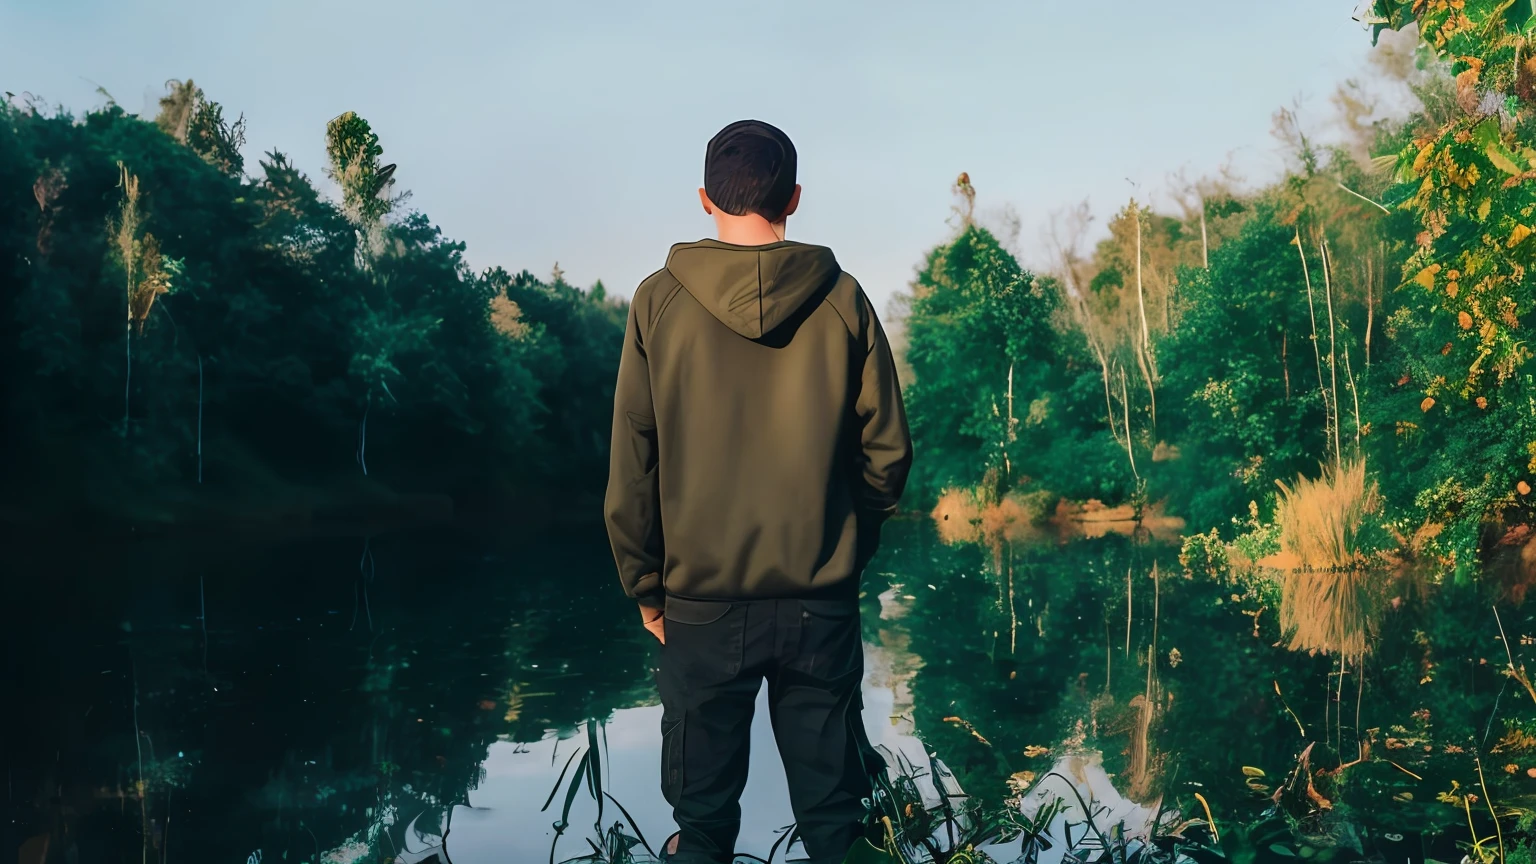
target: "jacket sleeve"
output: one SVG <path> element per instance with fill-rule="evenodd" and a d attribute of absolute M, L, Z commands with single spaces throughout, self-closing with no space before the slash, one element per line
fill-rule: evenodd
<path fill-rule="evenodd" d="M 855 411 L 858 419 L 859 447 L 856 462 L 859 468 L 855 489 L 860 538 L 859 567 L 863 567 L 873 555 L 878 544 L 880 526 L 894 513 L 905 487 L 912 460 L 912 445 L 893 355 L 884 330 L 866 299 L 861 297 L 866 313 L 862 343 L 866 350 Z"/>
<path fill-rule="evenodd" d="M 659 503 L 657 434 L 643 330 L 638 315 L 640 296 L 638 291 L 629 311 L 615 390 L 609 476 L 605 500 L 605 512 L 608 535 L 624 592 L 642 606 L 657 609 L 664 607 L 661 573 L 664 551 Z"/>

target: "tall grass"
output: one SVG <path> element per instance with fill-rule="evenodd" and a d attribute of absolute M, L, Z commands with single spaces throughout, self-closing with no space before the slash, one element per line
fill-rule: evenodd
<path fill-rule="evenodd" d="M 1356 540 L 1366 517 L 1381 506 L 1375 483 L 1367 484 L 1364 460 L 1355 458 L 1334 469 L 1326 468 L 1319 479 L 1298 478 L 1294 488 L 1278 481 L 1280 496 L 1277 512 L 1281 545 L 1291 565 L 1284 574 L 1280 619 L 1283 631 L 1290 634 L 1290 649 L 1334 653 L 1344 660 L 1358 660 L 1369 652 L 1376 630 L 1375 609 L 1379 583 L 1376 572 L 1368 567 Z"/>

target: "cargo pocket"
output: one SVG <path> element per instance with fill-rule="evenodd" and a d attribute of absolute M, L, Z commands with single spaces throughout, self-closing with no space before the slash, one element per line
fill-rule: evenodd
<path fill-rule="evenodd" d="M 684 722 L 682 718 L 670 719 L 664 718 L 662 722 L 662 790 L 665 800 L 672 806 L 677 806 L 683 783 L 684 749 Z"/>

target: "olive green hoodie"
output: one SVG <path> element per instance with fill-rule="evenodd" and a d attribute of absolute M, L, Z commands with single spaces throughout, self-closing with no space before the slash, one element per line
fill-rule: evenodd
<path fill-rule="evenodd" d="M 608 531 L 624 591 L 644 607 L 661 608 L 667 594 L 696 600 L 856 596 L 861 572 L 876 548 L 881 523 L 895 511 L 911 461 L 911 443 L 890 347 L 870 302 L 855 280 L 842 271 L 829 248 L 788 241 L 753 247 L 706 240 L 673 246 L 665 267 L 642 282 L 631 301 L 616 388 L 609 483 L 605 502 Z"/>

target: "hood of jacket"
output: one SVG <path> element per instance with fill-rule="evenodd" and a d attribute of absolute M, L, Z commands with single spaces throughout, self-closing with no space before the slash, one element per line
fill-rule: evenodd
<path fill-rule="evenodd" d="M 744 338 L 759 339 L 789 318 L 842 272 L 830 248 L 787 240 L 761 246 L 742 246 L 709 239 L 672 246 L 665 267 L 681 285 L 719 320 Z"/>

